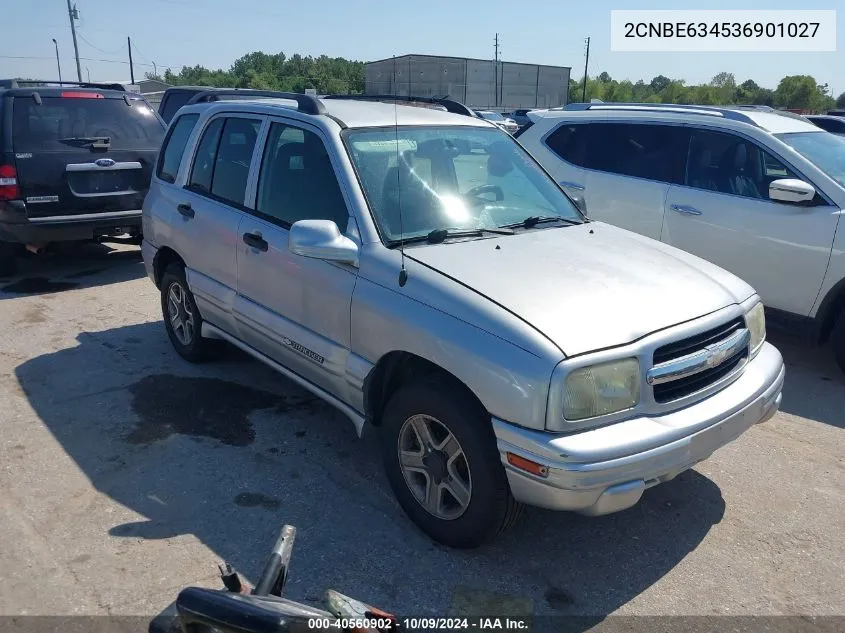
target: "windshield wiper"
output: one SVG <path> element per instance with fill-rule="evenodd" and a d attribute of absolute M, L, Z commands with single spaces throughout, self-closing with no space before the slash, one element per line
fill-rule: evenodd
<path fill-rule="evenodd" d="M 466 229 L 444 228 L 435 229 L 424 235 L 417 235 L 400 239 L 394 239 L 388 242 L 387 247 L 392 248 L 402 245 L 424 242 L 435 244 L 441 243 L 447 239 L 467 237 L 478 237 L 482 236 L 486 233 L 501 235 L 514 235 L 514 230 L 504 227 L 493 227 L 491 228 L 474 228 Z"/>
<path fill-rule="evenodd" d="M 582 223 L 571 219 L 560 216 L 529 216 L 519 222 L 505 225 L 501 228 L 516 228 L 520 227 L 525 228 L 532 228 L 538 224 L 542 223 L 557 222 L 563 222 L 574 225 Z"/>
<path fill-rule="evenodd" d="M 433 230 L 427 234 L 425 238 L 428 243 L 434 244 L 441 243 L 447 239 L 456 238 L 482 236 L 486 233 L 505 235 L 511 235 L 515 232 L 508 227 L 490 228 L 479 228 L 461 229 L 442 228 Z"/>
<path fill-rule="evenodd" d="M 110 137 L 104 136 L 96 136 L 92 137 L 68 137 L 59 139 L 59 142 L 71 144 L 87 145 L 91 145 L 95 147 L 105 147 L 110 145 Z"/>

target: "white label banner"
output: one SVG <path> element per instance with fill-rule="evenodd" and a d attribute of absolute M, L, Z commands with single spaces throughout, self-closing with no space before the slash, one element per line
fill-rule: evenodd
<path fill-rule="evenodd" d="M 829 52 L 836 51 L 836 10 L 612 10 L 611 15 L 611 51 L 666 52 Z"/>

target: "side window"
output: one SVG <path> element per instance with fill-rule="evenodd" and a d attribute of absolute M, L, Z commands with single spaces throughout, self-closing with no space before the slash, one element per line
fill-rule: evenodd
<path fill-rule="evenodd" d="M 194 160 L 190 178 L 188 188 L 201 193 L 210 193 L 216 154 L 224 121 L 221 117 L 211 122 L 206 128 L 199 143 Z"/>
<path fill-rule="evenodd" d="M 335 221 L 342 233 L 347 229 L 348 212 L 334 171 L 322 140 L 315 133 L 274 122 L 269 131 L 259 176 L 256 210 L 261 214 L 287 227 L 301 219 L 323 219 Z"/>
<path fill-rule="evenodd" d="M 186 147 L 187 141 L 198 119 L 199 114 L 188 114 L 180 117 L 171 127 L 160 154 L 156 176 L 169 183 L 174 183 Z"/>
<path fill-rule="evenodd" d="M 549 149 L 562 159 L 572 164 L 584 167 L 584 157 L 589 128 L 588 124 L 568 124 L 564 123 L 558 127 L 546 138 L 545 142 Z"/>
<path fill-rule="evenodd" d="M 226 119 L 221 135 L 215 159 L 212 179 L 211 192 L 215 197 L 243 206 L 247 181 L 253 154 L 261 121 L 234 117 Z"/>
<path fill-rule="evenodd" d="M 683 158 L 687 148 L 688 133 L 683 127 L 664 125 L 613 123 L 591 123 L 590 128 L 590 138 L 586 153 L 586 166 L 592 169 L 617 174 L 676 184 L 683 181 Z"/>
<path fill-rule="evenodd" d="M 741 137 L 726 133 L 700 130 L 695 130 L 691 136 L 686 164 L 684 184 L 691 187 L 750 198 L 767 199 L 769 184 L 775 180 L 785 178 L 795 178 L 794 174 L 779 160 L 755 144 Z"/>

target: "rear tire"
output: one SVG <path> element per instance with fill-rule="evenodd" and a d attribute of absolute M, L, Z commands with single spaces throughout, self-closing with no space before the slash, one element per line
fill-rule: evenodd
<path fill-rule="evenodd" d="M 419 528 L 436 541 L 455 548 L 475 548 L 499 535 L 513 524 L 521 512 L 522 506 L 512 496 L 491 428 L 489 415 L 460 387 L 447 380 L 434 377 L 403 386 L 391 397 L 384 411 L 380 433 L 382 455 L 387 476 L 393 491 L 404 511 Z"/>
<path fill-rule="evenodd" d="M 838 316 L 831 333 L 829 341 L 832 348 L 837 363 L 840 369 L 845 373 L 845 309 Z"/>
<path fill-rule="evenodd" d="M 202 319 L 188 286 L 183 266 L 178 263 L 170 263 L 164 272 L 161 281 L 161 306 L 166 329 L 171 342 L 178 353 L 186 360 L 193 363 L 202 362 L 211 356 L 212 341 L 201 336 Z"/>
<path fill-rule="evenodd" d="M 16 257 L 20 249 L 18 244 L 0 241 L 0 277 L 8 277 L 14 275 L 17 269 Z"/>

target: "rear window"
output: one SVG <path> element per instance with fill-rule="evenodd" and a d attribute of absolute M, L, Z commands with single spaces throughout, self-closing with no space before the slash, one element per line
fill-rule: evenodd
<path fill-rule="evenodd" d="M 154 112 L 144 101 L 132 100 L 130 107 L 123 99 L 91 98 L 42 97 L 42 104 L 38 104 L 30 97 L 18 97 L 14 99 L 12 122 L 13 151 L 20 152 L 78 149 L 88 139 L 96 137 L 108 137 L 111 149 L 158 149 L 164 136 L 164 127 Z"/>
<path fill-rule="evenodd" d="M 160 113 L 163 119 L 169 123 L 179 109 L 186 104 L 197 93 L 189 91 L 175 91 L 168 94 L 162 103 Z"/>

